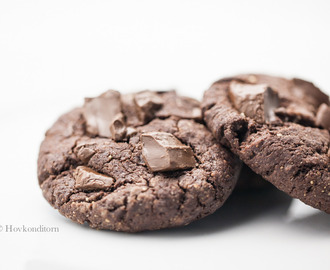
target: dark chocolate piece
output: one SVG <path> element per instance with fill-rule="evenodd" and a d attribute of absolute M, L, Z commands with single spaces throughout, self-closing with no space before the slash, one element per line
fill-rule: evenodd
<path fill-rule="evenodd" d="M 134 99 L 136 106 L 138 114 L 140 120 L 144 123 L 148 122 L 153 116 L 155 112 L 159 109 L 160 109 L 163 104 L 163 100 L 156 92 L 148 91 L 143 91 L 135 94 Z"/>
<path fill-rule="evenodd" d="M 116 141 L 120 141 L 124 139 L 126 135 L 126 125 L 125 123 L 123 114 L 120 113 L 115 116 L 112 123 L 110 125 L 111 138 Z"/>
<path fill-rule="evenodd" d="M 127 127 L 126 132 L 126 137 L 129 138 L 137 134 L 137 130 L 136 129 L 131 127 Z"/>
<path fill-rule="evenodd" d="M 199 102 L 194 99 L 188 97 L 184 97 L 178 96 L 174 91 L 170 91 L 161 94 L 164 101 L 162 107 L 155 113 L 157 117 L 166 118 L 171 116 L 175 116 L 181 118 L 190 119 L 194 119 L 200 121 L 202 118 L 202 114 Z"/>
<path fill-rule="evenodd" d="M 229 97 L 233 104 L 235 108 L 249 117 L 260 123 L 271 122 L 275 121 L 276 119 L 274 111 L 277 107 L 279 103 L 279 99 L 277 93 L 265 84 L 258 84 L 254 85 L 250 84 L 245 84 L 234 81 L 231 81 L 229 88 Z"/>
<path fill-rule="evenodd" d="M 126 124 L 128 126 L 135 126 L 142 125 L 143 123 L 139 118 L 136 104 L 135 103 L 135 99 L 134 101 L 135 94 L 123 94 L 125 95 L 121 95 L 121 97 L 122 111 L 125 116 Z"/>
<path fill-rule="evenodd" d="M 265 121 L 269 123 L 276 121 L 275 110 L 279 105 L 279 98 L 278 93 L 273 90 L 272 88 L 268 87 L 267 88 L 264 94 L 264 113 Z"/>
<path fill-rule="evenodd" d="M 175 91 L 154 92 L 150 91 L 143 91 L 135 94 L 127 94 L 122 96 L 122 110 L 126 118 L 126 122 L 127 126 L 138 126 L 146 123 L 155 117 L 164 119 L 172 116 L 184 119 L 193 119 L 198 121 L 202 121 L 202 114 L 199 102 L 191 98 L 178 96 Z"/>
<path fill-rule="evenodd" d="M 294 94 L 295 97 L 302 100 L 302 101 L 311 105 L 315 108 L 319 107 L 322 103 L 327 103 L 325 104 L 330 105 L 329 101 L 329 97 L 318 88 L 312 83 L 301 79 L 295 78 L 293 78 L 292 81 L 293 86 L 291 91 L 290 92 Z"/>
<path fill-rule="evenodd" d="M 255 84 L 265 84 L 278 93 L 281 102 L 275 112 L 276 115 L 285 122 L 293 122 L 308 126 L 316 126 L 315 119 L 318 107 L 323 103 L 330 105 L 329 97 L 312 83 L 296 78 L 292 79 L 288 79 L 272 76 L 260 74 L 248 74 L 244 75 L 240 75 L 231 79 L 244 83 Z"/>
<path fill-rule="evenodd" d="M 314 113 L 307 109 L 306 106 L 302 106 L 301 104 L 292 103 L 286 104 L 286 102 L 284 102 L 284 106 L 275 109 L 275 114 L 285 122 L 290 122 L 299 123 L 308 126 L 315 126 L 315 118 Z"/>
<path fill-rule="evenodd" d="M 111 188 L 114 182 L 114 179 L 108 176 L 99 173 L 85 166 L 78 166 L 75 170 L 73 174 L 75 181 L 75 188 L 86 191 L 90 190 L 103 189 L 107 189 Z"/>
<path fill-rule="evenodd" d="M 317 126 L 320 126 L 326 129 L 330 130 L 330 107 L 324 103 L 319 107 L 316 117 L 316 122 Z"/>
<path fill-rule="evenodd" d="M 171 171 L 190 168 L 194 167 L 196 162 L 194 156 L 192 149 L 188 146 L 183 144 L 175 137 L 172 134 L 163 132 L 152 132 L 148 133 L 141 134 L 143 145 L 142 155 L 149 169 L 154 172 L 161 171 Z"/>
<path fill-rule="evenodd" d="M 83 113 L 86 120 L 86 124 L 87 132 L 93 135 L 98 135 L 104 137 L 112 137 L 110 126 L 113 122 L 117 115 L 121 113 L 120 93 L 116 91 L 109 90 L 103 94 L 98 97 L 85 99 L 84 109 Z"/>
<path fill-rule="evenodd" d="M 77 157 L 82 161 L 85 163 L 87 163 L 90 158 L 94 155 L 95 151 L 90 148 L 86 147 L 82 147 L 84 146 L 80 147 L 77 153 Z"/>

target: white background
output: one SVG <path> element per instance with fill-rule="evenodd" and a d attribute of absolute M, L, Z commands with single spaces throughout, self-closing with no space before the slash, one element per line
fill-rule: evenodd
<path fill-rule="evenodd" d="M 61 113 L 81 104 L 84 96 L 94 96 L 110 88 L 124 91 L 177 88 L 181 94 L 200 98 L 211 82 L 221 77 L 243 72 L 261 72 L 289 76 L 297 76 L 313 81 L 326 92 L 330 94 L 330 1 L 160 1 L 58 1 L 0 1 L 0 162 L 1 170 L 0 203 L 0 225 L 57 226 L 60 233 L 16 233 L 0 232 L 0 269 L 219 269 L 329 269 L 330 241 L 330 216 L 302 204 L 275 190 L 264 193 L 236 194 L 214 215 L 183 228 L 136 234 L 96 231 L 69 221 L 53 210 L 43 198 L 37 183 L 36 162 L 39 146 L 45 131 Z"/>

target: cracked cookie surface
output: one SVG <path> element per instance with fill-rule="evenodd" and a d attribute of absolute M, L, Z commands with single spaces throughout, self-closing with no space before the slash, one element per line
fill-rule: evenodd
<path fill-rule="evenodd" d="M 204 120 L 218 141 L 229 148 L 246 164 L 255 172 L 260 175 L 281 190 L 311 206 L 330 213 L 330 172 L 329 159 L 330 155 L 329 116 L 329 97 L 323 93 L 311 83 L 298 79 L 289 80 L 265 75 L 249 74 L 224 79 L 217 81 L 205 92 L 202 104 Z"/>
<path fill-rule="evenodd" d="M 235 156 L 216 142 L 212 135 L 200 121 L 201 115 L 198 101 L 177 96 L 175 92 L 153 92 L 146 94 L 137 93 L 138 97 L 122 95 L 120 109 L 116 111 L 115 121 L 121 119 L 111 131 L 104 128 L 104 123 L 114 126 L 111 117 L 97 122 L 88 114 L 90 122 L 86 121 L 86 107 L 76 109 L 60 117 L 54 125 L 47 131 L 45 139 L 41 144 L 38 162 L 38 174 L 40 186 L 47 201 L 62 214 L 78 223 L 86 223 L 93 228 L 132 232 L 165 228 L 184 225 L 212 213 L 222 205 L 233 190 L 239 173 L 240 163 Z M 193 157 L 189 157 L 189 166 L 173 165 L 173 155 L 165 171 L 153 171 L 147 166 L 143 151 L 144 145 L 140 135 L 160 132 L 166 133 L 168 137 L 174 136 L 181 145 L 174 147 L 169 147 L 165 144 L 166 151 L 185 151 L 189 148 L 185 154 L 193 153 Z M 96 131 L 100 130 L 106 136 L 99 136 Z M 113 93 L 107 93 L 105 98 L 113 97 Z M 104 104 L 96 100 L 98 108 Z M 191 158 L 195 159 L 195 164 L 191 163 Z M 115 97 L 118 105 L 118 97 L 116 92 Z M 185 162 L 184 155 L 180 162 Z M 179 156 L 181 152 L 173 152 Z M 120 121 L 125 124 L 123 129 Z M 118 113 L 123 114 L 118 119 Z"/>

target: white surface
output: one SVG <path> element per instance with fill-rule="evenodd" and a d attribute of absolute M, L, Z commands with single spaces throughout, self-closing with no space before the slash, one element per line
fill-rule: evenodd
<path fill-rule="evenodd" d="M 330 15 L 330 1 L 88 1 L 0 1 L 0 132 L 1 152 L 0 225 L 58 226 L 60 233 L 12 233 L 0 232 L 0 269 L 98 269 L 103 269 L 329 269 L 330 239 L 330 217 L 295 200 L 288 212 L 289 199 L 279 191 L 264 195 L 252 194 L 232 197 L 225 206 L 213 215 L 184 228 L 132 235 L 120 233 L 95 231 L 68 221 L 49 206 L 42 196 L 37 184 L 36 163 L 38 148 L 45 131 L 60 114 L 82 103 L 83 97 L 96 95 L 109 88 L 127 91 L 149 88 L 154 89 L 176 88 L 183 94 L 201 98 L 203 91 L 217 78 L 242 72 L 264 72 L 288 76 L 296 76 L 311 80 L 329 94 L 330 88 Z"/>

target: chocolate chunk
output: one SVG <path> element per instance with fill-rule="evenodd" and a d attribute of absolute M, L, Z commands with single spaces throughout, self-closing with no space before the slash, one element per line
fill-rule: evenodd
<path fill-rule="evenodd" d="M 272 122 L 276 120 L 275 111 L 275 110 L 279 105 L 279 98 L 278 94 L 269 87 L 267 87 L 265 92 L 264 93 L 264 117 L 266 122 Z"/>
<path fill-rule="evenodd" d="M 122 110 L 125 116 L 127 126 L 132 126 L 136 127 L 144 124 L 155 118 L 167 118 L 173 116 L 186 119 L 192 119 L 200 121 L 202 118 L 202 113 L 200 107 L 200 103 L 194 99 L 191 98 L 178 96 L 175 91 L 159 91 L 155 92 L 149 91 L 143 91 L 136 94 L 129 94 L 123 95 L 121 99 L 122 105 Z"/>
<path fill-rule="evenodd" d="M 315 117 L 313 113 L 300 104 L 295 103 L 291 103 L 287 104 L 282 104 L 287 106 L 282 106 L 280 107 L 275 109 L 275 114 L 284 121 L 287 122 L 293 122 L 309 126 L 315 126 Z"/>
<path fill-rule="evenodd" d="M 143 124 L 143 122 L 139 119 L 137 109 L 134 98 L 135 94 L 126 94 L 121 96 L 122 111 L 125 116 L 127 126 L 138 126 Z"/>
<path fill-rule="evenodd" d="M 77 189 L 86 190 L 104 189 L 108 189 L 111 188 L 114 182 L 114 179 L 108 176 L 99 173 L 85 166 L 78 166 L 74 172 L 75 186 Z"/>
<path fill-rule="evenodd" d="M 260 123 L 272 122 L 276 119 L 274 110 L 279 104 L 279 99 L 278 94 L 265 84 L 257 84 L 255 85 L 239 83 L 239 82 L 234 81 L 230 83 L 229 90 L 229 97 L 235 108 L 249 117 Z"/>
<path fill-rule="evenodd" d="M 186 169 L 194 167 L 196 162 L 194 156 L 192 149 L 188 146 L 183 144 L 175 137 L 172 134 L 164 132 L 151 132 L 149 133 L 145 133 L 141 135 L 143 146 L 142 154 L 145 161 L 149 169 L 154 172 L 161 171 L 171 171 L 175 170 Z"/>
<path fill-rule="evenodd" d="M 116 115 L 113 121 L 110 126 L 110 130 L 112 139 L 116 141 L 120 141 L 124 139 L 126 134 L 126 127 L 123 114 L 119 113 L 121 114 Z"/>
<path fill-rule="evenodd" d="M 110 126 L 113 122 L 116 116 L 121 113 L 120 93 L 116 91 L 109 90 L 98 97 L 92 98 L 86 98 L 85 101 L 83 114 L 86 120 L 87 126 L 87 130 L 90 134 L 95 135 L 106 137 L 113 137 L 110 130 Z"/>
<path fill-rule="evenodd" d="M 161 109 L 155 113 L 157 117 L 166 118 L 172 116 L 176 116 L 180 118 L 199 120 L 202 118 L 202 113 L 200 107 L 200 102 L 194 99 L 187 97 L 178 96 L 175 91 L 170 91 L 162 94 L 162 98 L 164 99 L 164 103 Z"/>
<path fill-rule="evenodd" d="M 163 104 L 163 100 L 156 92 L 148 91 L 143 91 L 136 94 L 135 93 L 134 99 L 138 115 L 140 120 L 144 123 L 148 122 L 149 121 L 154 117 L 154 113 L 159 109 L 161 108 Z"/>
<path fill-rule="evenodd" d="M 321 104 L 324 103 L 329 106 L 330 105 L 330 101 L 328 96 L 312 83 L 304 80 L 295 78 L 293 79 L 289 79 L 259 74 L 245 74 L 233 78 L 233 80 L 239 80 L 246 83 L 257 84 L 266 84 L 279 94 L 280 103 L 275 112 L 276 116 L 285 122 L 293 122 L 308 126 L 316 127 L 316 121 L 315 117 L 318 109 Z"/>
<path fill-rule="evenodd" d="M 77 157 L 82 161 L 86 163 L 95 153 L 95 151 L 89 148 L 83 147 L 82 147 L 78 150 L 77 155 Z"/>
<path fill-rule="evenodd" d="M 329 130 L 330 130 L 330 107 L 324 103 L 319 107 L 316 117 L 316 123 L 317 125 Z"/>
<path fill-rule="evenodd" d="M 137 134 L 137 130 L 136 129 L 131 127 L 127 127 L 126 132 L 126 136 L 129 138 Z"/>
<path fill-rule="evenodd" d="M 322 103 L 326 103 L 326 105 L 330 105 L 329 99 L 328 95 L 324 93 L 312 83 L 301 79 L 295 78 L 291 81 L 293 81 L 293 85 L 292 92 L 298 99 L 300 98 L 304 102 L 309 104 L 316 108 L 320 106 Z"/>

